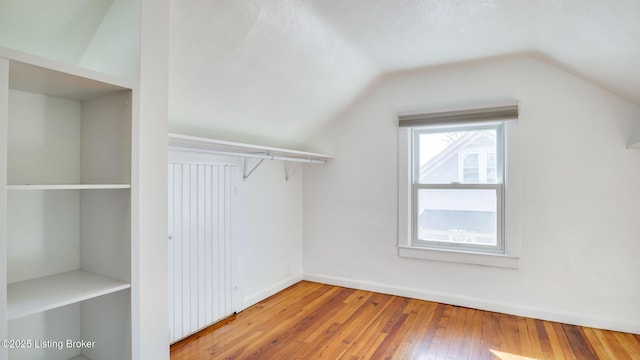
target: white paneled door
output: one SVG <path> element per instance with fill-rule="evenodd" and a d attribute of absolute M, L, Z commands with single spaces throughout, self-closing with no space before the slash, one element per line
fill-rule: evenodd
<path fill-rule="evenodd" d="M 192 334 L 232 313 L 231 240 L 231 213 L 232 167 L 225 165 L 193 164 L 170 163 L 168 167 L 169 239 L 169 279 L 170 335 L 172 343 Z"/>

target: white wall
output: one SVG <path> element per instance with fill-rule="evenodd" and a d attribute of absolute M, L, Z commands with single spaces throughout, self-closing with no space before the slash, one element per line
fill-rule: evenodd
<path fill-rule="evenodd" d="M 0 45 L 60 61 L 77 65 L 119 77 L 137 81 L 139 77 L 140 33 L 140 0 L 69 0 L 64 2 L 41 0 L 0 1 Z"/>
<path fill-rule="evenodd" d="M 585 81 L 538 60 L 530 59 L 512 59 L 499 61 L 427 69 L 388 76 L 332 125 L 316 143 L 316 147 L 337 157 L 326 167 L 308 167 L 304 179 L 304 275 L 307 279 L 534 317 L 640 333 L 640 263 L 636 260 L 640 250 L 640 228 L 637 206 L 640 201 L 640 151 L 625 149 L 631 130 L 640 119 L 640 107 L 619 98 Z M 397 114 L 492 102 L 513 97 L 520 101 L 519 142 L 521 181 L 519 192 L 521 260 L 519 269 L 507 269 L 397 257 L 397 165 L 398 147 Z"/>
<path fill-rule="evenodd" d="M 139 141 L 133 143 L 132 179 L 135 190 L 132 190 L 132 229 L 134 242 L 132 248 L 132 342 L 133 360 L 169 360 L 168 283 L 168 250 L 166 244 L 167 228 L 167 180 L 168 86 L 168 39 L 169 7 L 168 0 L 140 0 L 141 10 L 140 91 L 133 94 L 139 97 L 139 109 L 133 108 L 134 117 L 139 114 L 139 121 L 134 122 L 133 130 L 134 136 Z"/>
<path fill-rule="evenodd" d="M 302 279 L 302 216 L 303 212 L 302 189 L 303 172 L 301 168 L 287 181 L 285 180 L 284 163 L 280 161 L 266 161 L 241 184 L 242 212 L 241 226 L 242 230 L 241 247 L 243 308 L 252 305 Z"/>
<path fill-rule="evenodd" d="M 64 62 L 76 64 L 81 57 L 91 39 L 114 0 L 98 0 L 94 1 L 76 0 L 64 1 L 32 0 L 10 1 L 2 0 L 0 4 L 0 45 Z"/>
<path fill-rule="evenodd" d="M 112 4 L 99 25 L 78 62 L 80 66 L 125 78 L 138 80 L 139 76 L 140 44 L 140 0 L 113 0 Z"/>

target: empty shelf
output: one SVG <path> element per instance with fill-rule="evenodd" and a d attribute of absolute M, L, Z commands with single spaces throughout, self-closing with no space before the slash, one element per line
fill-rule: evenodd
<path fill-rule="evenodd" d="M 8 285 L 7 311 L 8 319 L 10 320 L 67 305 L 125 289 L 130 288 L 130 284 L 84 271 L 79 270 L 15 283 Z"/>
<path fill-rule="evenodd" d="M 49 184 L 43 184 L 41 185 L 7 185 L 7 190 L 92 190 L 115 189 L 129 189 L 131 186 L 128 184 L 55 184 L 57 185 Z"/>

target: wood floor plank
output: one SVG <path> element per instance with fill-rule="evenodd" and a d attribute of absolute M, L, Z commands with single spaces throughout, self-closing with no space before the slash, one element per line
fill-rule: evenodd
<path fill-rule="evenodd" d="M 570 346 L 562 328 L 561 324 L 553 322 L 545 322 L 545 326 L 547 329 L 550 339 L 552 347 L 556 356 L 560 356 L 564 359 L 571 359 L 576 360 L 576 358 L 572 351 L 570 351 Z"/>
<path fill-rule="evenodd" d="M 489 359 L 493 360 L 560 359 L 623 359 L 640 360 L 640 335 L 601 330 L 508 315 L 370 292 L 303 281 L 191 337 L 171 346 L 171 360 L 230 359 L 294 359 L 360 360 L 379 359 Z"/>
<path fill-rule="evenodd" d="M 355 312 L 352 315 L 346 322 L 349 326 L 342 326 L 340 330 L 335 334 L 335 338 L 330 342 L 331 346 L 329 346 L 323 352 L 323 358 L 330 359 L 339 359 L 354 343 L 368 340 L 361 335 L 368 329 L 373 329 L 369 325 L 375 321 L 377 317 L 384 313 L 391 304 L 394 298 L 393 296 L 378 294 L 374 294 L 371 299 Z M 377 336 L 376 332 L 372 331 L 367 331 L 365 336 Z"/>
<path fill-rule="evenodd" d="M 589 341 L 597 355 L 601 359 L 616 359 L 616 356 L 609 341 L 604 337 L 604 332 L 599 330 L 590 328 L 591 329 L 584 329 L 585 333 L 588 334 L 587 337 Z"/>
<path fill-rule="evenodd" d="M 605 340 L 612 354 L 614 359 L 618 360 L 628 360 L 632 359 L 630 354 L 627 353 L 622 345 L 618 340 L 615 333 L 611 332 L 602 332 L 602 336 Z"/>
<path fill-rule="evenodd" d="M 577 326 L 565 324 L 561 324 L 570 346 L 577 359 L 594 359 L 597 357 L 592 347 L 587 340 L 582 330 Z"/>
<path fill-rule="evenodd" d="M 520 335 L 522 339 L 523 345 L 523 352 L 522 356 L 535 359 L 546 359 L 545 355 L 536 323 L 541 321 L 529 318 L 519 318 L 523 325 L 520 329 Z M 527 348 L 525 344 L 529 344 L 531 346 Z"/>
<path fill-rule="evenodd" d="M 517 318 L 518 317 L 504 314 L 499 314 L 500 323 L 500 327 L 502 335 L 502 339 L 501 348 L 506 352 L 512 354 L 522 354 L 523 352 L 521 344 L 519 330 L 517 322 Z"/>
<path fill-rule="evenodd" d="M 456 341 L 452 341 L 449 347 L 448 357 L 455 359 L 468 359 L 470 356 L 472 337 L 468 327 L 473 323 L 473 310 L 459 306 L 455 319 L 451 336 Z"/>
<path fill-rule="evenodd" d="M 413 307 L 408 313 L 409 317 L 413 321 L 407 321 L 407 326 L 403 327 L 402 332 L 398 335 L 401 339 L 402 343 L 399 347 L 397 354 L 398 358 L 405 359 L 414 359 L 420 357 L 421 348 L 425 346 L 428 348 L 428 344 L 426 340 L 425 335 L 429 333 L 429 328 L 433 322 L 432 320 L 439 304 L 435 303 L 417 300 L 412 301 Z"/>
<path fill-rule="evenodd" d="M 482 334 L 482 319 L 485 312 L 475 311 L 471 310 L 472 318 L 468 326 L 470 333 L 471 340 L 469 352 L 469 359 L 482 359 L 483 355 L 486 351 L 483 345 L 482 335 L 481 337 L 476 334 Z"/>
<path fill-rule="evenodd" d="M 439 325 L 439 321 L 445 309 L 446 305 L 442 304 L 435 304 L 435 309 L 433 309 L 433 312 L 429 318 L 429 321 L 426 328 L 422 334 L 422 336 L 418 342 L 419 344 L 416 348 L 414 355 L 415 355 L 415 358 L 426 358 L 426 355 L 429 354 L 430 349 L 433 343 L 433 339 L 435 335 Z"/>

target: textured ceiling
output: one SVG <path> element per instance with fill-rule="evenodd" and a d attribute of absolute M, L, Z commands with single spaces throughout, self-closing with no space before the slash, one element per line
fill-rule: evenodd
<path fill-rule="evenodd" d="M 294 145 L 304 142 L 315 130 L 342 110 L 379 75 L 393 71 L 521 53 L 536 54 L 624 98 L 640 103 L 640 0 L 289 0 L 220 0 L 214 1 L 172 0 L 171 16 L 170 127 L 173 131 L 276 145 Z"/>
<path fill-rule="evenodd" d="M 640 0 L 171 0 L 169 117 L 171 131 L 276 146 L 302 146 L 316 131 L 342 111 L 381 75 L 395 71 L 461 62 L 471 62 L 493 57 L 526 54 L 541 57 L 626 99 L 640 104 Z M 137 68 L 134 44 L 140 32 L 125 15 L 137 0 L 0 0 L 0 45 L 101 69 L 122 68 L 129 64 L 133 72 Z"/>

